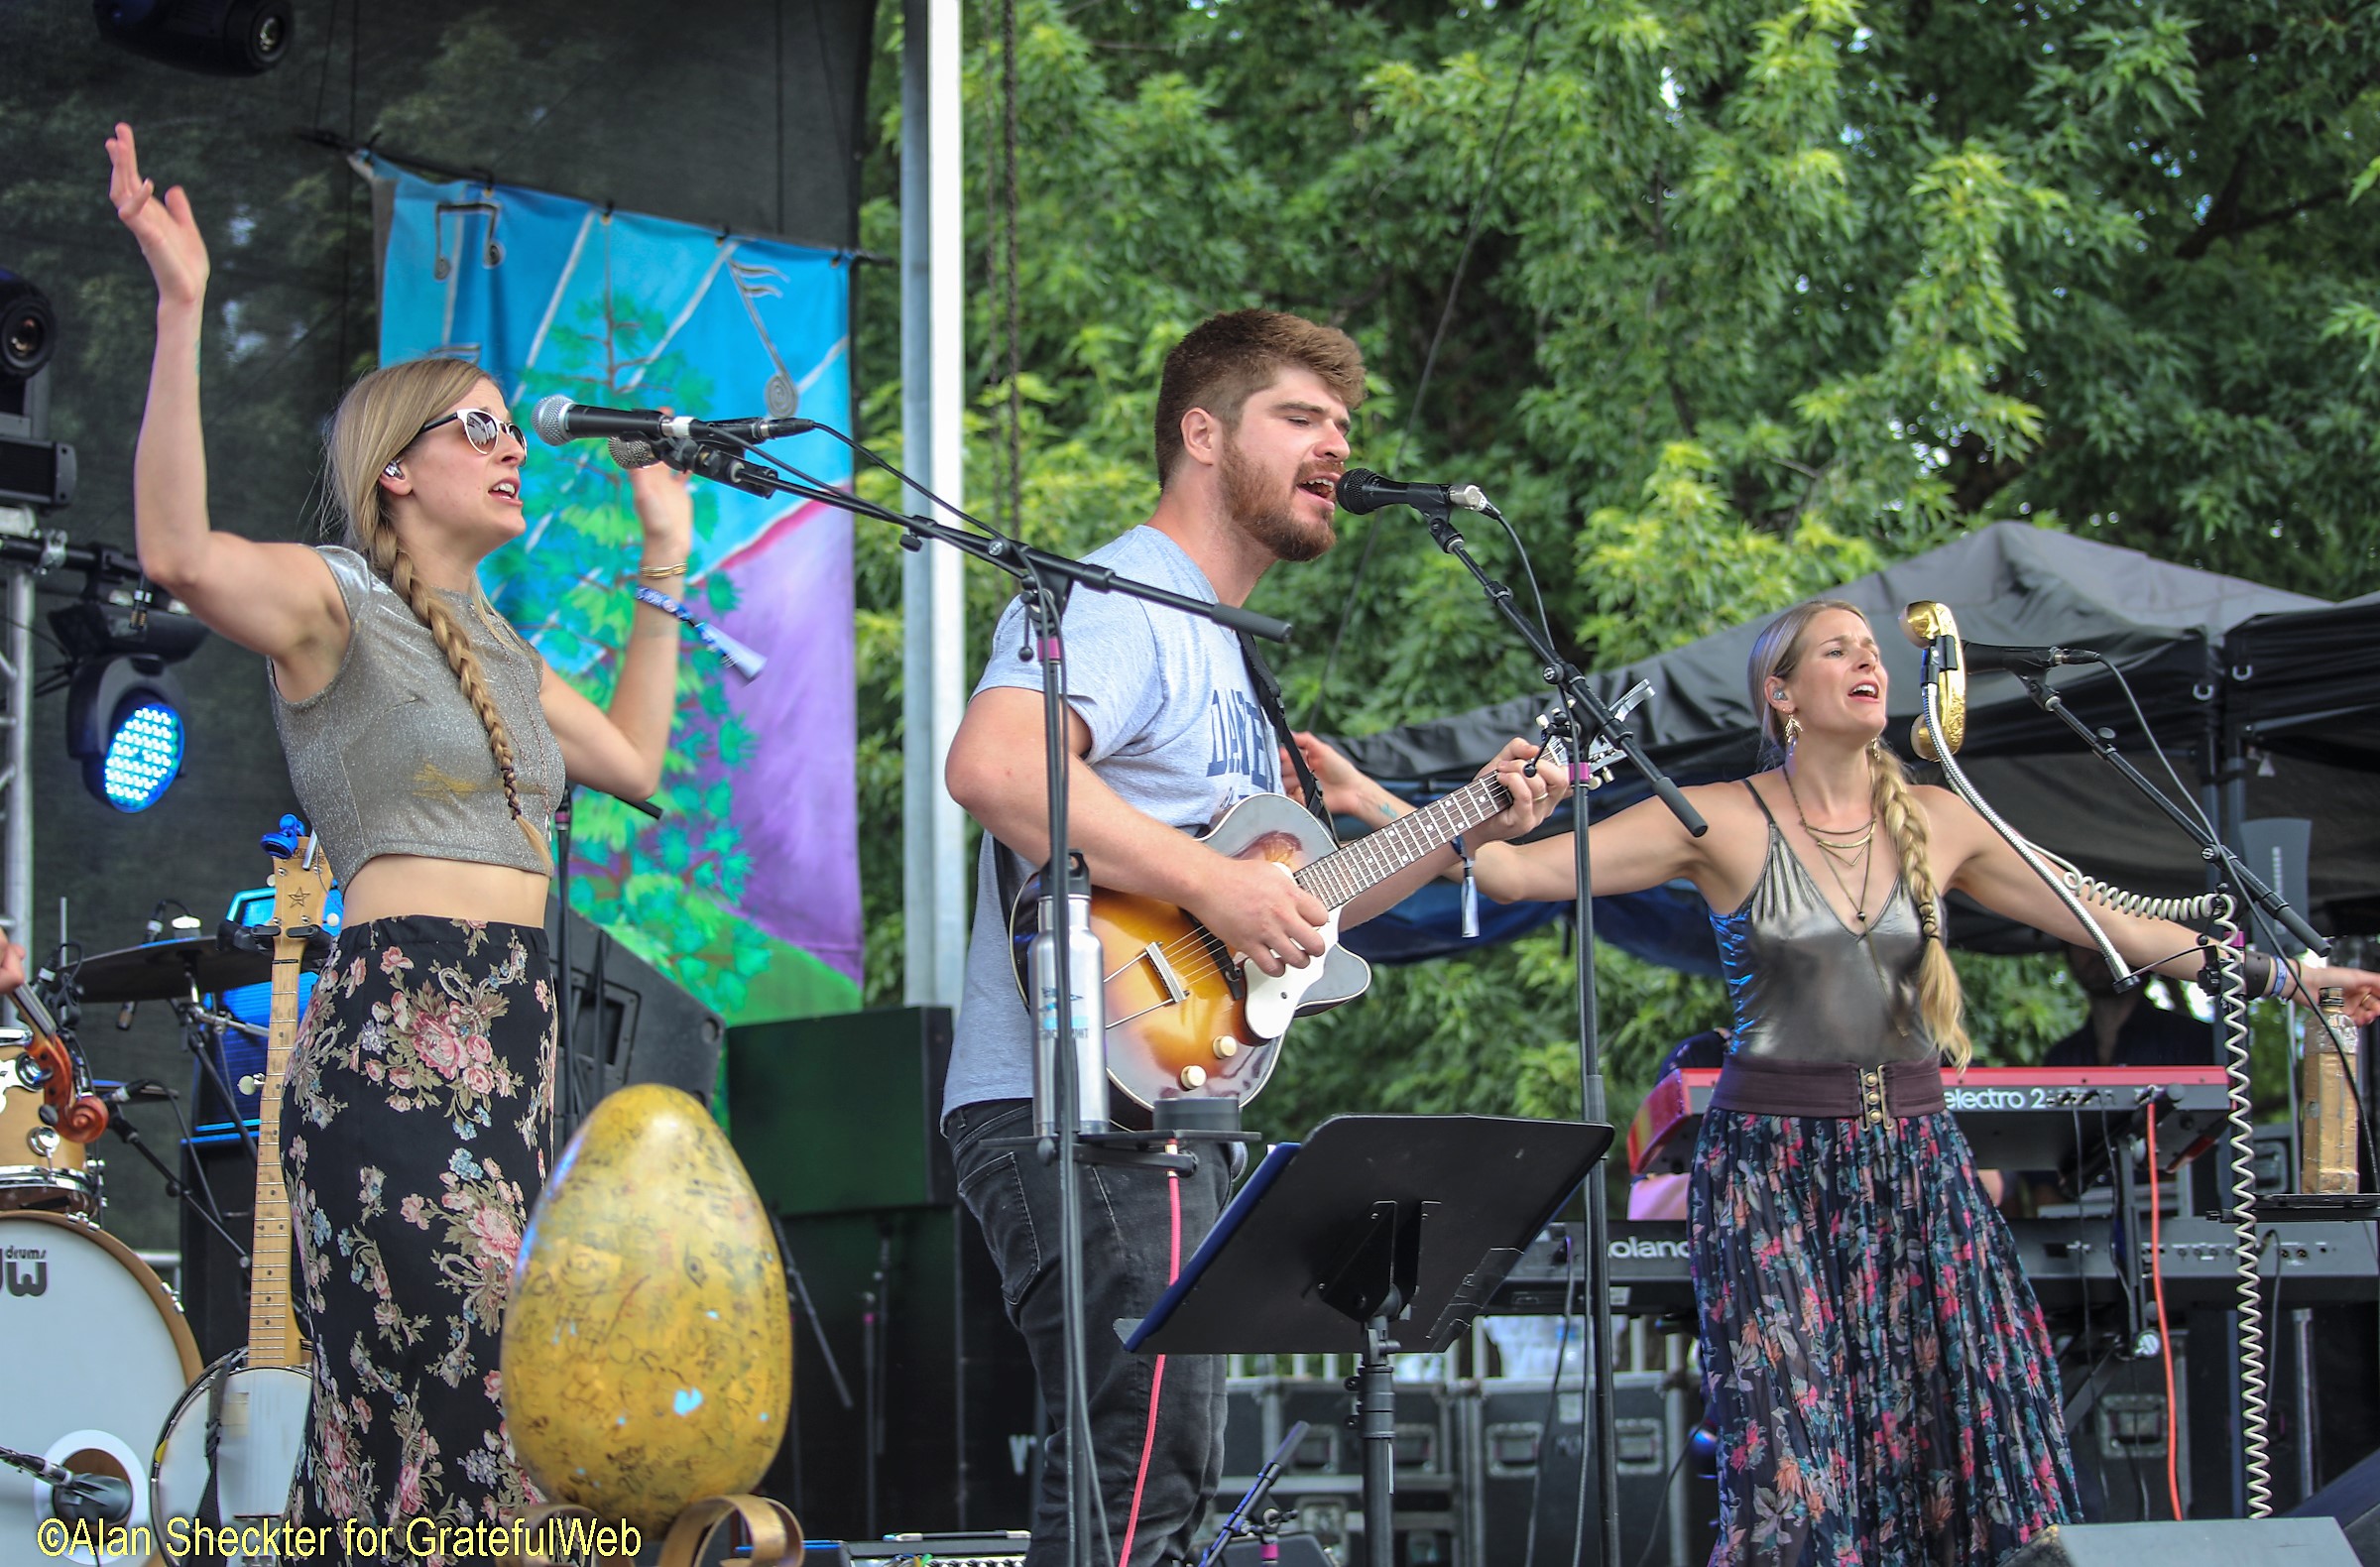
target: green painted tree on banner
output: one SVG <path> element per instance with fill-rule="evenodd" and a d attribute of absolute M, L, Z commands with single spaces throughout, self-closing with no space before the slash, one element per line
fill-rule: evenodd
<path fill-rule="evenodd" d="M 680 663 L 671 750 L 654 802 L 663 813 L 656 821 L 608 796 L 582 792 L 574 808 L 571 834 L 573 906 L 677 980 L 704 1004 L 732 1016 L 743 1007 L 750 978 L 769 966 L 769 948 L 733 910 L 752 867 L 731 820 L 734 771 L 751 756 L 755 739 L 710 665 L 689 660 Z M 625 575 L 641 538 L 623 473 L 584 442 L 547 462 L 575 464 L 580 472 L 566 504 L 537 509 L 530 547 L 500 550 L 485 571 L 498 605 L 536 606 L 541 614 L 518 624 L 583 695 L 607 704 L 636 609 Z M 579 304 L 548 333 L 545 365 L 528 375 L 523 401 L 560 391 L 579 401 L 627 403 L 658 396 L 689 406 L 706 406 L 711 389 L 700 371 L 676 351 L 654 353 L 666 330 L 661 310 L 609 292 Z M 708 619 L 736 608 L 734 583 L 714 571 L 687 585 L 684 596 Z M 715 498 L 701 485 L 694 488 L 697 560 L 717 522 Z"/>

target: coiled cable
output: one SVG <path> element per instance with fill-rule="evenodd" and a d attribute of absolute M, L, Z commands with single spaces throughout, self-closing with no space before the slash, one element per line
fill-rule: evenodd
<path fill-rule="evenodd" d="M 2225 1059 L 2234 1263 L 2238 1299 L 2242 1448 L 2249 1517 L 2270 1517 L 2273 1504 L 2268 1418 L 2269 1383 L 2265 1313 L 2260 1283 L 2249 1070 L 2249 1037 L 2234 902 L 2220 891 L 2186 899 L 2149 899 L 2088 877 L 2067 862 L 2034 847 L 1979 796 L 1941 738 L 1937 682 L 1927 681 L 1921 695 L 1922 717 L 1934 734 L 1937 760 L 1954 789 L 1989 823 L 2079 920 L 2116 976 L 2133 972 L 2084 905 L 2085 900 L 2132 915 L 2214 925 L 2215 940 L 2202 943 L 2209 958 L 2202 977 L 2212 977 Z"/>

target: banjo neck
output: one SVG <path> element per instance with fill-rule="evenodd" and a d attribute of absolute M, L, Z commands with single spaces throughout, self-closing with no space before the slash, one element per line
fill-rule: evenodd
<path fill-rule="evenodd" d="M 275 920 L 271 1019 L 257 1132 L 258 1167 L 251 1255 L 252 1267 L 247 1366 L 288 1369 L 305 1365 L 306 1352 L 291 1305 L 293 1249 L 289 1203 L 281 1161 L 281 1098 L 298 1032 L 299 984 L 308 937 L 320 927 L 331 878 L 315 837 L 298 838 L 292 853 L 275 856 L 273 875 Z"/>

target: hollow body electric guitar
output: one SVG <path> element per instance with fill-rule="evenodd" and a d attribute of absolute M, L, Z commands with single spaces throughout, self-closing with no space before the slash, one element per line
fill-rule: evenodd
<path fill-rule="evenodd" d="M 298 1029 L 299 982 L 308 937 L 322 926 L 331 878 L 316 841 L 286 816 L 281 831 L 263 841 L 274 858 L 273 993 L 265 1077 L 260 1097 L 248 1343 L 215 1362 L 180 1397 L 161 1436 L 151 1476 L 153 1518 L 198 1518 L 212 1529 L 264 1522 L 284 1516 L 304 1448 L 311 1389 L 308 1356 L 291 1310 L 292 1231 L 280 1154 L 279 1106 Z M 275 1554 L 226 1558 L 247 1567 L 267 1567 L 281 1558 Z M 198 1558 L 160 1552 L 177 1567 Z"/>
<path fill-rule="evenodd" d="M 1108 1068 L 1118 1119 L 1140 1121 L 1158 1101 L 1185 1097 L 1248 1101 L 1260 1091 L 1276 1066 L 1280 1042 L 1294 1019 L 1351 1001 L 1368 988 L 1369 965 L 1339 943 L 1340 912 L 1358 897 L 1508 807 L 1512 796 L 1491 774 L 1341 848 L 1309 810 L 1284 794 L 1255 794 L 1231 807 L 1201 840 L 1228 857 L 1276 862 L 1328 909 L 1324 956 L 1274 978 L 1248 964 L 1181 907 L 1098 886 L 1095 866 L 1091 921 L 1104 955 Z M 1029 954 L 1040 923 L 1041 879 L 1027 882 L 1008 913 L 1018 990 L 1029 1006 Z M 1579 771 L 1582 791 L 1603 781 L 1620 753 L 1599 741 Z M 1567 766 L 1567 751 L 1556 739 L 1543 754 L 1546 765 Z"/>

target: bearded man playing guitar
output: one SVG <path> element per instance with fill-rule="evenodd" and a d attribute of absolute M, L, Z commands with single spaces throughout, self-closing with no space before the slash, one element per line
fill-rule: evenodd
<path fill-rule="evenodd" d="M 1359 923 L 1456 863 L 1452 849 L 1432 848 L 1333 910 L 1270 857 L 1222 853 L 1191 836 L 1245 798 L 1281 791 L 1281 742 L 1235 634 L 1207 621 L 1124 595 L 1077 589 L 1065 612 L 1071 841 L 1101 892 L 1177 909 L 1204 929 L 1163 971 L 1228 968 L 1238 995 L 1241 965 L 1272 979 L 1325 960 L 1339 927 Z M 1153 434 L 1161 497 L 1149 521 L 1092 553 L 1090 560 L 1190 597 L 1240 606 L 1274 562 L 1312 560 L 1334 544 L 1335 485 L 1349 452 L 1350 414 L 1365 394 L 1361 352 L 1344 333 L 1291 315 L 1250 309 L 1211 317 L 1173 348 L 1163 369 Z M 989 664 L 954 739 L 946 774 L 951 795 L 986 827 L 966 987 L 943 1104 L 962 1196 L 981 1225 L 1002 1276 L 1005 1302 L 1053 1400 L 1065 1386 L 1058 1259 L 1059 1171 L 1028 1153 L 985 1144 L 1030 1133 L 1031 1022 L 1015 981 L 1004 893 L 1048 856 L 1041 671 L 1014 651 L 1025 644 L 1021 603 L 1012 603 L 994 634 Z M 1127 1355 L 1107 1325 L 1143 1315 L 1211 1227 L 1230 1190 L 1227 1158 L 1205 1150 L 1192 1174 L 1092 1163 L 1081 1170 L 1088 1386 L 1097 1475 L 1120 1567 L 1189 1560 L 1191 1535 L 1222 1475 L 1225 1399 L 1221 1358 Z M 1523 772 L 1535 748 L 1517 741 L 1496 760 L 1496 810 L 1469 830 L 1474 839 L 1507 838 L 1532 828 L 1565 789 L 1555 768 Z M 1028 1567 L 1055 1567 L 1067 1559 L 1062 1409 L 1053 1408 Z"/>

